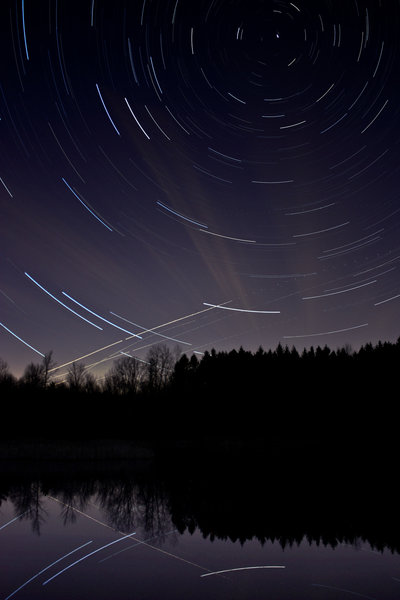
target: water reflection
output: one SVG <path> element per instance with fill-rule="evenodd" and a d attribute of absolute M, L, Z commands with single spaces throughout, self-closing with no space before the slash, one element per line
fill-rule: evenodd
<path fill-rule="evenodd" d="M 163 454 L 163 460 L 147 461 L 139 466 L 128 463 L 113 463 L 106 467 L 101 463 L 73 464 L 66 462 L 50 465 L 39 464 L 24 470 L 11 470 L 8 475 L 3 474 L 0 486 L 0 503 L 7 501 L 12 504 L 14 514 L 31 523 L 31 530 L 39 536 L 48 516 L 47 498 L 58 504 L 59 518 L 66 527 L 75 524 L 78 517 L 89 513 L 94 507 L 101 515 L 102 522 L 115 531 L 126 533 L 138 528 L 148 537 L 161 540 L 173 530 L 181 534 L 198 532 L 210 541 L 221 540 L 243 543 L 250 540 L 278 542 L 283 549 L 305 541 L 335 548 L 344 543 L 356 546 L 367 541 L 376 551 L 400 552 L 400 526 L 397 516 L 399 493 L 394 480 L 381 468 L 376 468 L 370 463 L 356 469 L 336 459 L 324 462 L 325 471 L 306 460 L 305 456 L 277 461 L 253 454 L 208 455 L 184 451 Z"/>
<path fill-rule="evenodd" d="M 397 517 L 398 497 L 393 480 L 369 461 L 367 469 L 346 465 L 338 457 L 311 462 L 312 454 L 287 452 L 286 457 L 259 455 L 253 452 L 190 452 L 186 449 L 166 452 L 140 464 L 129 462 L 31 462 L 7 463 L 0 481 L 0 545 L 2 560 L 2 575 L 0 579 L 0 600 L 51 598 L 55 600 L 70 598 L 105 600 L 111 598 L 216 599 L 273 598 L 277 600 L 326 600 L 358 597 L 376 600 L 397 600 L 400 592 L 400 531 Z"/>
<path fill-rule="evenodd" d="M 134 473 L 125 474 L 109 472 L 102 472 L 93 478 L 88 475 L 81 479 L 60 471 L 55 479 L 45 474 L 41 479 L 27 480 L 17 484 L 2 485 L 1 499 L 12 504 L 15 515 L 21 515 L 19 519 L 31 522 L 32 532 L 40 536 L 42 527 L 48 517 L 47 503 L 48 498 L 59 505 L 59 518 L 65 526 L 76 524 L 79 515 L 86 515 L 93 506 L 103 515 L 103 524 L 116 531 L 125 532 L 139 527 L 149 535 L 161 538 L 165 531 L 171 529 L 172 524 L 167 493 L 162 481 L 147 473 L 146 475 Z"/>

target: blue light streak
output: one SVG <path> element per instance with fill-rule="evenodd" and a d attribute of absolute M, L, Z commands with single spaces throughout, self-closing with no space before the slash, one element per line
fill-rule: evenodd
<path fill-rule="evenodd" d="M 96 88 L 103 106 L 106 113 L 110 121 L 116 132 L 119 136 L 121 135 L 114 122 L 113 121 L 107 108 L 102 97 L 98 84 L 96 82 Z"/>
<path fill-rule="evenodd" d="M 86 555 L 74 562 L 69 565 L 57 573 L 47 580 L 42 584 L 43 586 L 47 584 L 52 580 L 64 572 L 80 562 L 91 556 L 112 545 L 122 541 L 127 538 L 129 538 L 136 534 L 133 532 L 109 543 Z"/>
<path fill-rule="evenodd" d="M 24 274 L 36 285 L 43 291 L 50 296 L 50 297 L 72 313 L 80 318 L 97 329 L 101 330 L 103 329 L 99 326 L 93 323 L 69 307 L 58 299 L 41 285 L 26 272 Z"/>
<path fill-rule="evenodd" d="M 143 338 L 139 335 L 135 334 L 109 321 L 103 317 L 102 317 L 79 302 L 73 298 L 65 292 L 62 292 L 65 296 L 82 308 L 108 324 L 122 331 L 140 339 L 142 339 Z"/>
<path fill-rule="evenodd" d="M 8 600 L 24 587 L 34 580 L 40 575 L 64 559 L 86 546 L 92 543 L 92 541 L 89 541 L 61 557 L 44 568 L 36 574 L 26 581 L 20 586 L 5 598 L 5 600 Z"/>
<path fill-rule="evenodd" d="M 36 349 L 21 338 L 7 327 L 2 323 L 0 321 L 0 326 L 1 326 L 12 335 L 28 347 L 41 356 L 44 357 L 45 355 L 38 350 Z"/>
<path fill-rule="evenodd" d="M 26 35 L 25 18 L 25 13 L 24 0 L 22 0 L 22 17 L 23 31 L 24 39 L 25 51 L 27 60 L 29 60 L 29 55 L 28 51 Z"/>
<path fill-rule="evenodd" d="M 0 527 L 0 531 L 11 524 L 19 519 L 29 512 L 30 511 L 26 511 L 15 517 Z"/>
<path fill-rule="evenodd" d="M 64 178 L 61 179 L 64 183 L 79 201 L 100 223 L 110 231 L 113 232 L 113 230 L 96 215 L 81 199 Z"/>

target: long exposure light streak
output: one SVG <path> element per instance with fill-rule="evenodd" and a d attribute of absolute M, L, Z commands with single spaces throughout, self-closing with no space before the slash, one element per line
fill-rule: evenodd
<path fill-rule="evenodd" d="M 322 584 L 318 584 L 315 583 L 311 584 L 314 587 L 318 587 L 328 589 L 335 591 L 344 592 L 351 595 L 363 598 L 367 600 L 377 600 L 377 598 L 375 597 L 368 596 L 345 588 L 341 588 Z"/>
<path fill-rule="evenodd" d="M 74 362 L 78 362 L 95 354 L 105 350 L 111 347 L 115 346 L 136 336 L 126 338 L 125 340 L 120 340 L 107 345 L 74 359 L 71 360 L 50 370 L 49 373 L 57 369 L 61 369 L 68 366 Z M 179 318 L 175 319 L 152 328 L 145 331 L 142 333 L 147 333 L 152 332 L 161 328 L 181 321 L 189 318 L 209 311 L 217 307 L 211 306 L 210 308 L 204 309 Z M 220 307 L 224 305 L 222 304 L 217 306 Z"/>
<path fill-rule="evenodd" d="M 353 291 L 370 285 L 375 284 L 378 280 L 374 280 L 369 282 L 343 290 L 332 292 L 327 293 L 319 295 L 302 297 L 302 300 L 306 300 L 317 299 L 326 297 L 345 293 Z"/>
<path fill-rule="evenodd" d="M 247 313 L 254 314 L 280 314 L 280 311 L 262 310 L 254 310 L 237 308 L 222 306 L 224 305 L 216 305 L 208 303 L 203 302 L 204 305 L 209 307 L 232 311 L 237 312 Z"/>
<path fill-rule="evenodd" d="M 295 339 L 316 337 L 328 335 L 332 335 L 350 331 L 366 327 L 368 326 L 368 322 L 363 324 L 354 326 L 337 330 L 315 333 L 311 334 L 291 335 L 287 335 L 283 336 L 283 339 Z"/>
<path fill-rule="evenodd" d="M 137 327 L 143 331 L 143 333 L 148 333 L 149 331 L 150 330 L 133 322 L 111 311 L 110 310 L 110 314 L 111 314 L 122 320 L 131 324 Z M 153 333 L 153 334 L 169 340 L 172 341 L 186 345 L 192 345 L 191 343 L 167 336 L 163 334 L 158 333 L 153 331 L 150 332 Z"/>
<path fill-rule="evenodd" d="M 120 542 L 128 538 L 130 538 L 136 534 L 136 531 L 131 533 L 123 536 L 123 537 L 106 544 L 95 550 L 87 554 L 74 562 L 70 564 L 42 583 L 43 586 L 47 585 L 51 581 L 65 572 L 74 566 L 87 559 L 88 558 L 110 546 Z"/>
<path fill-rule="evenodd" d="M 13 196 L 11 192 L 7 186 L 2 178 L 0 176 L 0 181 L 11 198 L 13 198 Z"/>
<path fill-rule="evenodd" d="M 138 120 L 131 107 L 126 97 L 124 99 L 128 107 L 128 108 L 137 124 L 147 139 L 150 140 L 150 137 L 146 132 Z"/>
<path fill-rule="evenodd" d="M 0 531 L 2 530 L 11 524 L 20 519 L 26 514 L 27 514 L 28 511 L 26 511 L 24 512 L 10 520 L 1 526 L 0 527 Z"/>
<path fill-rule="evenodd" d="M 2 327 L 13 336 L 25 345 L 41 356 L 44 357 L 45 355 L 41 352 L 35 348 L 25 341 L 15 333 L 7 327 L 2 323 L 0 321 L 0 326 Z"/>
<path fill-rule="evenodd" d="M 157 205 L 161 206 L 164 209 L 170 212 L 180 218 L 196 225 L 198 225 L 201 227 L 207 228 L 207 225 L 201 223 L 183 215 L 180 213 L 172 209 L 163 203 L 159 201 L 157 201 Z"/>
<path fill-rule="evenodd" d="M 116 552 L 113 553 L 107 557 L 104 558 L 98 561 L 102 563 L 114 558 L 114 557 L 141 545 L 148 545 L 148 542 L 159 539 L 161 537 L 163 538 L 177 532 L 174 528 L 173 530 L 166 532 L 161 533 L 163 534 L 153 536 L 145 539 L 146 540 L 138 540 L 133 544 Z"/>
<path fill-rule="evenodd" d="M 12 597 L 18 592 L 41 575 L 52 567 L 81 549 L 92 543 L 92 541 L 88 541 L 71 551 L 67 553 L 44 568 L 27 580 L 10 594 L 3 600 L 8 600 Z"/>
<path fill-rule="evenodd" d="M 75 362 L 78 362 L 95 354 L 110 348 L 124 342 L 124 340 L 119 340 L 97 349 L 94 351 L 88 353 L 77 358 L 75 358 L 58 366 L 54 368 L 49 370 L 50 373 L 56 370 L 58 370 L 70 365 L 71 364 Z"/>
<path fill-rule="evenodd" d="M 102 317 L 73 298 L 70 295 L 63 291 L 62 294 L 72 301 L 73 302 L 82 308 L 108 324 L 132 336 L 137 338 L 142 339 L 141 336 L 123 328 Z"/>
<path fill-rule="evenodd" d="M 135 533 L 126 535 L 122 532 L 113 528 L 109 525 L 98 519 L 94 519 L 94 518 L 73 506 L 62 501 L 57 498 L 49 496 L 52 500 L 57 502 L 85 517 L 95 522 L 124 536 L 124 537 L 110 543 L 83 557 L 82 557 L 81 561 L 94 554 L 122 540 L 137 534 Z M 149 544 L 147 540 L 141 540 L 136 537 L 137 543 L 127 548 L 128 549 L 138 545 L 143 545 L 155 551 L 200 569 L 204 571 L 209 571 L 209 569 L 199 564 L 156 546 Z M 52 578 L 51 578 L 42 584 L 44 585 L 66 570 L 66 569 L 58 573 Z M 74 563 L 66 568 L 68 569 L 78 563 Z"/>
<path fill-rule="evenodd" d="M 203 229 L 198 229 L 203 233 L 204 233 L 221 238 L 222 238 L 234 241 L 243 242 L 241 243 L 256 244 L 256 240 L 245 239 L 241 238 L 233 237 L 220 234 Z"/>
<path fill-rule="evenodd" d="M 398 294 L 382 301 L 376 303 L 373 305 L 377 306 L 381 305 L 396 299 L 399 298 L 400 298 L 400 294 Z"/>
<path fill-rule="evenodd" d="M 22 21 L 23 31 L 24 43 L 26 58 L 29 62 L 29 54 L 28 49 L 26 32 L 25 15 L 25 5 L 24 0 L 22 0 L 21 4 L 22 10 Z"/>
<path fill-rule="evenodd" d="M 199 576 L 202 577 L 206 577 L 227 573 L 239 571 L 244 571 L 262 569 L 283 569 L 287 568 L 283 565 L 261 565 L 259 566 L 255 566 L 239 567 L 230 569 L 226 569 L 203 574 Z"/>
<path fill-rule="evenodd" d="M 93 323 L 72 309 L 58 299 L 40 284 L 31 276 L 26 272 L 24 274 L 38 287 L 48 295 L 54 300 L 69 311 L 78 317 L 92 326 L 100 330 L 102 330 L 103 329 L 99 326 Z"/>
<path fill-rule="evenodd" d="M 110 227 L 101 219 L 96 214 L 78 195 L 75 191 L 68 183 L 63 177 L 62 179 L 63 182 L 79 201 L 89 213 L 93 215 L 101 224 L 111 232 L 113 231 L 111 227 Z"/>
<path fill-rule="evenodd" d="M 97 83 L 96 84 L 96 88 L 102 104 L 105 111 L 108 117 L 108 118 L 114 129 L 119 136 L 121 135 L 113 120 L 112 119 L 108 110 L 103 99 L 101 92 Z"/>
<path fill-rule="evenodd" d="M 325 233 L 339 229 L 346 226 L 350 224 L 350 221 L 348 221 L 338 225 L 320 230 L 317 230 L 312 232 L 300 234 L 293 235 L 293 238 L 302 238 L 310 236 L 318 235 L 324 233 Z"/>

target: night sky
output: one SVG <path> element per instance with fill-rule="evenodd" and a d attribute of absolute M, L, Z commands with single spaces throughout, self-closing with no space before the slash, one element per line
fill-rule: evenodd
<path fill-rule="evenodd" d="M 187 353 L 243 347 L 250 350 L 275 348 L 279 342 L 299 348 L 327 344 L 334 349 L 348 343 L 355 349 L 366 342 L 395 341 L 400 334 L 400 247 L 399 150 L 400 2 L 396 0 L 195 0 L 4 0 L 0 9 L 0 274 L 0 355 L 18 376 L 26 364 L 52 349 L 59 366 L 81 357 L 99 375 L 122 352 L 143 359 L 150 345 L 162 341 Z"/>

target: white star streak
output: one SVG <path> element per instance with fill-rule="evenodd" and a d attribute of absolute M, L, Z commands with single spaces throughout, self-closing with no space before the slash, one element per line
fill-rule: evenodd
<path fill-rule="evenodd" d="M 382 112 L 388 103 L 389 102 L 388 98 L 376 115 L 372 120 L 361 132 L 361 134 L 362 134 L 369 129 L 369 128 L 375 121 Z"/>
<path fill-rule="evenodd" d="M 285 339 L 295 339 L 315 337 L 336 334 L 350 331 L 368 326 L 368 322 L 364 324 L 358 325 L 343 329 L 316 333 L 310 334 L 292 335 L 288 335 L 282 337 Z"/>
<path fill-rule="evenodd" d="M 242 309 L 238 308 L 228 307 L 220 305 L 216 305 L 208 303 L 203 302 L 204 305 L 209 307 L 238 312 L 248 313 L 255 314 L 280 314 L 280 311 L 258 310 Z"/>
<path fill-rule="evenodd" d="M 1 177 L 0 176 L 0 181 L 6 190 L 8 194 L 9 194 L 12 199 L 13 197 L 13 196 L 9 189 Z"/>
<path fill-rule="evenodd" d="M 373 280 L 373 281 L 356 286 L 352 287 L 348 289 L 319 295 L 306 297 L 303 297 L 302 300 L 307 300 L 321 298 L 335 295 L 345 293 L 356 290 L 360 288 L 368 286 L 374 284 L 378 280 Z"/>
<path fill-rule="evenodd" d="M 163 208 L 168 211 L 172 213 L 178 217 L 201 227 L 208 228 L 208 226 L 192 219 L 181 214 L 159 201 L 155 202 Z"/>
<path fill-rule="evenodd" d="M 376 599 L 366 595 L 346 589 L 327 585 L 317 584 L 313 583 L 315 584 L 310 584 L 314 587 L 326 588 L 327 589 L 334 590 L 342 592 L 346 592 L 346 593 L 370 600 L 376 600 Z"/>
<path fill-rule="evenodd" d="M 172 341 L 186 345 L 192 345 L 191 343 L 180 340 L 155 332 L 152 331 L 129 320 L 111 311 L 110 312 L 110 313 L 120 319 L 137 327 L 143 331 L 143 333 L 147 333 L 150 332 L 155 334 L 153 335 L 156 335 Z"/>
<path fill-rule="evenodd" d="M 301 234 L 297 234 L 292 236 L 293 238 L 297 238 L 310 236 L 335 230 L 346 226 L 350 224 L 350 220 L 341 224 L 328 228 L 321 230 L 319 230 L 312 232 Z"/>
<path fill-rule="evenodd" d="M 282 565 L 264 565 L 260 566 L 255 566 L 241 567 L 229 569 L 222 570 L 204 574 L 203 574 L 199 577 L 206 577 L 230 572 L 241 571 L 249 570 L 262 569 L 285 569 L 286 567 Z"/>
<path fill-rule="evenodd" d="M 166 138 L 169 141 L 171 141 L 171 137 L 170 139 L 169 137 L 160 126 L 151 113 L 146 105 L 144 105 L 145 108 L 150 117 L 153 121 L 157 127 Z"/>
<path fill-rule="evenodd" d="M 224 235 L 209 231 L 203 229 L 199 229 L 201 232 L 218 237 L 230 240 L 241 242 L 255 244 L 256 242 L 257 241 L 253 240 L 238 238 Z"/>
<path fill-rule="evenodd" d="M 71 364 L 85 359 L 95 354 L 122 343 L 127 340 L 132 339 L 133 336 L 127 338 L 124 340 L 119 340 L 88 353 L 77 358 L 71 360 L 50 370 L 50 372 L 61 369 Z M 157 326 L 153 328 L 146 330 L 146 333 L 154 331 L 161 328 L 181 321 L 189 318 L 212 310 L 214 307 L 215 306 L 195 312 L 182 317 L 178 318 Z M 221 308 L 222 304 L 217 307 Z"/>
<path fill-rule="evenodd" d="M 285 126 L 281 126 L 280 129 L 287 129 L 295 127 L 300 125 L 306 123 L 306 120 L 305 120 L 289 125 Z"/>
<path fill-rule="evenodd" d="M 146 138 L 150 140 L 150 137 L 146 132 L 138 120 L 131 107 L 126 97 L 124 99 L 128 107 L 128 108 L 136 122 L 139 127 L 143 133 L 146 137 Z"/>
<path fill-rule="evenodd" d="M 387 299 L 374 304 L 374 306 L 378 306 L 382 304 L 386 303 L 395 299 L 400 298 L 400 294 L 395 296 L 394 296 Z"/>
<path fill-rule="evenodd" d="M 335 84 L 333 83 L 322 96 L 321 96 L 314 102 L 318 103 L 321 100 L 331 91 Z"/>

